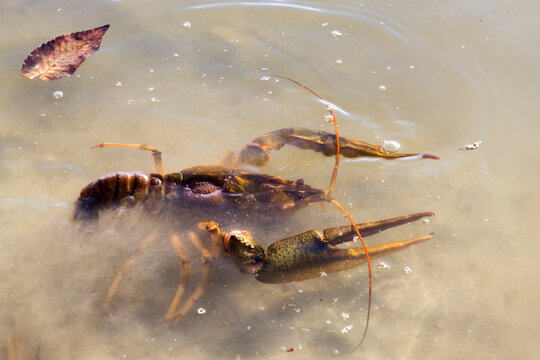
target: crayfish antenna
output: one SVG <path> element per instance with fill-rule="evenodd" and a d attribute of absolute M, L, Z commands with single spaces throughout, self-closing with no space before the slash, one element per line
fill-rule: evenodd
<path fill-rule="evenodd" d="M 332 117 L 336 139 L 336 148 L 335 163 L 329 188 L 328 193 L 331 196 L 335 187 L 337 176 L 338 167 L 340 159 L 339 155 L 340 153 L 340 145 L 339 132 L 338 128 L 337 121 L 334 114 L 337 107 L 322 97 L 314 91 L 305 85 L 291 78 L 285 76 L 277 75 L 268 75 L 276 78 L 284 79 L 290 81 L 299 86 L 305 89 L 314 95 L 326 105 L 326 109 Z"/>
<path fill-rule="evenodd" d="M 336 200 L 332 199 L 331 201 L 338 209 L 342 211 L 351 223 L 354 229 L 356 234 L 361 242 L 363 248 L 365 253 L 367 266 L 368 266 L 369 285 L 368 298 L 368 305 L 367 309 L 366 322 L 363 335 L 360 341 L 351 351 L 352 352 L 359 348 L 363 343 L 367 335 L 370 317 L 372 300 L 372 269 L 371 265 L 370 256 L 367 247 L 363 238 L 361 235 L 359 230 L 351 216 Z"/>
<path fill-rule="evenodd" d="M 369 284 L 368 303 L 365 327 L 361 340 L 351 351 L 352 352 L 359 348 L 363 343 L 367 335 L 371 311 L 372 295 L 372 268 L 368 249 L 362 236 L 355 222 L 350 215 L 333 197 L 333 191 L 335 187 L 340 159 L 340 142 L 337 121 L 334 114 L 337 107 L 329 102 L 307 86 L 295 80 L 288 77 L 277 75 L 270 75 L 270 76 L 287 80 L 309 91 L 325 104 L 326 104 L 326 109 L 332 117 L 336 139 L 336 150 L 335 161 L 331 181 L 327 192 L 328 200 L 338 208 L 348 219 L 352 225 L 363 247 L 366 256 L 366 260 L 368 268 Z"/>

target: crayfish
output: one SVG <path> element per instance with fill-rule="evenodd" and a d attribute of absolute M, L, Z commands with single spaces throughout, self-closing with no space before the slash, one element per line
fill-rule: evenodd
<path fill-rule="evenodd" d="M 352 158 L 367 156 L 391 160 L 406 157 L 415 157 L 423 159 L 439 159 L 435 156 L 424 153 L 409 154 L 389 153 L 379 146 L 340 137 L 332 107 L 327 107 L 334 121 L 335 133 L 298 128 L 286 128 L 274 131 L 256 138 L 237 155 L 229 154 L 217 166 L 199 166 L 164 175 L 160 150 L 146 145 L 102 143 L 93 147 L 123 146 L 152 151 L 157 169 L 157 173 L 120 172 L 99 178 L 83 188 L 75 206 L 74 219 L 82 223 L 94 223 L 105 209 L 142 207 L 149 212 L 173 214 L 178 218 L 187 213 L 200 219 L 199 229 L 210 233 L 211 242 L 207 244 L 192 232 L 189 236 L 190 243 L 202 254 L 203 270 L 200 282 L 194 291 L 182 301 L 190 280 L 190 260 L 183 242 L 175 235 L 171 235 L 172 246 L 180 259 L 181 281 L 163 320 L 164 324 L 176 324 L 190 310 L 207 289 L 212 269 L 216 259 L 224 254 L 232 259 L 241 272 L 252 275 L 259 281 L 267 283 L 278 283 L 298 281 L 319 277 L 321 273 L 341 272 L 367 262 L 370 270 L 370 305 L 371 301 L 371 272 L 370 259 L 386 255 L 430 239 L 433 234 L 367 248 L 362 238 L 393 227 L 435 215 L 429 211 L 379 221 L 356 224 L 333 197 L 340 155 Z M 320 230 L 310 230 L 272 243 L 266 250 L 255 242 L 245 230 L 220 231 L 219 223 L 228 228 L 242 219 L 253 218 L 276 221 L 310 204 L 331 202 L 346 214 L 352 224 Z M 310 187 L 301 179 L 289 180 L 252 170 L 265 166 L 270 160 L 270 150 L 278 150 L 286 145 L 315 151 L 329 157 L 335 155 L 336 161 L 329 190 L 323 190 Z M 122 278 L 133 261 L 126 260 L 110 287 L 102 306 L 103 310 L 109 309 Z M 363 248 L 341 248 L 336 245 L 359 239 L 363 242 Z M 316 93 L 293 80 L 286 78 L 310 91 L 322 100 Z M 369 306 L 363 340 L 366 335 L 369 313 Z"/>

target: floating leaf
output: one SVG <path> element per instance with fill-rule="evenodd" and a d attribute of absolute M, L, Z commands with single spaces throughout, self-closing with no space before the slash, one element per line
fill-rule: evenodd
<path fill-rule="evenodd" d="M 110 25 L 105 25 L 94 29 L 71 33 L 59 36 L 35 49 L 25 60 L 21 70 L 21 74 L 31 79 L 38 77 L 44 80 L 49 81 L 59 79 L 73 74 L 84 60 L 98 50 L 101 44 L 102 38 Z"/>

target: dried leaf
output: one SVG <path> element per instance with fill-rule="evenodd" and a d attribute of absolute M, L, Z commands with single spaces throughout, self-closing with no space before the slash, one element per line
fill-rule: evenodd
<path fill-rule="evenodd" d="M 31 79 L 38 77 L 44 80 L 49 81 L 59 79 L 73 74 L 84 60 L 98 50 L 101 44 L 102 38 L 110 25 L 105 25 L 94 29 L 71 33 L 59 36 L 35 49 L 25 60 L 21 70 L 21 74 Z"/>

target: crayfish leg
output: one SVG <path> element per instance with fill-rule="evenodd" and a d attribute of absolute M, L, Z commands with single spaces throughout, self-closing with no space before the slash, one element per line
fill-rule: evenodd
<path fill-rule="evenodd" d="M 184 316 L 197 302 L 207 289 L 211 273 L 214 269 L 215 261 L 220 255 L 221 249 L 220 242 L 221 244 L 221 239 L 219 235 L 219 231 L 216 226 L 216 229 L 209 229 L 211 236 L 212 242 L 210 250 L 204 246 L 200 238 L 193 232 L 188 233 L 189 238 L 193 245 L 201 254 L 203 262 L 203 268 L 201 278 L 199 284 L 190 296 L 186 300 L 182 306 L 174 315 L 174 325 L 178 324 Z"/>
<path fill-rule="evenodd" d="M 104 312 L 108 311 L 110 309 L 112 301 L 116 294 L 119 286 L 124 276 L 131 267 L 134 261 L 134 257 L 130 257 L 124 261 L 117 273 L 108 290 L 107 295 L 101 307 L 101 311 Z M 141 253 L 154 241 L 156 236 L 156 232 L 152 232 L 142 240 L 137 249 L 137 254 Z"/>
<path fill-rule="evenodd" d="M 143 144 L 134 144 L 112 143 L 106 143 L 104 142 L 93 146 L 92 145 L 91 149 L 105 147 L 122 147 L 133 148 L 141 150 L 151 151 L 154 159 L 155 167 L 156 165 L 156 171 L 163 176 L 164 172 L 162 162 L 162 153 L 157 148 Z"/>
<path fill-rule="evenodd" d="M 191 260 L 188 254 L 176 234 L 171 237 L 171 242 L 174 249 L 179 259 L 180 271 L 180 282 L 178 286 L 177 291 L 173 299 L 163 320 L 164 324 L 174 318 L 177 312 L 178 307 L 185 291 L 189 284 L 191 271 Z"/>

